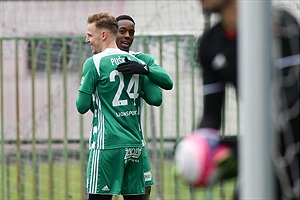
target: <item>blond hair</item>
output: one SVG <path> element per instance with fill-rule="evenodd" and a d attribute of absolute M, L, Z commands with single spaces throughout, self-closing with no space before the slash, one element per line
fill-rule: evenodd
<path fill-rule="evenodd" d="M 116 18 L 114 16 L 107 12 L 103 12 L 105 13 L 96 13 L 89 16 L 88 15 L 87 23 L 92 24 L 90 23 L 95 23 L 95 26 L 98 28 L 104 28 L 109 30 L 114 34 L 116 35 L 118 30 L 118 26 Z"/>

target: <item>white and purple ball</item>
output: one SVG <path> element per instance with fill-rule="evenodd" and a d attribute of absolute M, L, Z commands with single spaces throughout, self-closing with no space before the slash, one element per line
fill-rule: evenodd
<path fill-rule="evenodd" d="M 176 169 L 178 173 L 185 181 L 191 185 L 196 187 L 198 186 L 205 187 L 210 184 L 210 180 L 214 177 L 212 177 L 215 170 L 215 166 L 212 160 L 212 151 L 207 139 L 203 134 L 199 133 L 195 133 L 185 137 L 181 140 L 176 148 L 175 153 L 175 161 Z"/>

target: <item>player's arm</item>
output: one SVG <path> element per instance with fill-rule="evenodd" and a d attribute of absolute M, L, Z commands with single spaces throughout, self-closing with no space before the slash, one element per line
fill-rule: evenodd
<path fill-rule="evenodd" d="M 221 121 L 222 106 L 224 101 L 224 94 L 225 86 L 224 82 L 222 82 L 216 73 L 209 64 L 211 63 L 206 55 L 205 46 L 205 44 L 201 43 L 199 44 L 203 46 L 200 46 L 199 54 L 200 58 L 200 63 L 202 68 L 203 76 L 203 88 L 204 102 L 204 106 L 203 117 L 198 127 L 201 128 L 213 128 L 217 130 L 219 130 L 220 129 Z"/>
<path fill-rule="evenodd" d="M 118 71 L 123 73 L 124 74 L 129 74 L 127 73 L 136 74 L 142 74 L 147 75 L 147 76 L 152 82 L 156 84 L 163 89 L 167 90 L 171 90 L 173 86 L 173 84 L 172 80 L 168 74 L 160 65 L 156 63 L 154 58 L 150 55 L 148 54 L 144 54 L 140 53 L 135 55 L 137 58 L 145 62 L 145 64 L 143 64 L 133 61 L 128 61 L 119 65 L 117 68 Z"/>
<path fill-rule="evenodd" d="M 221 91 L 214 93 L 213 89 L 214 90 L 221 90 L 222 87 L 223 89 L 222 83 L 218 82 L 214 83 L 203 84 L 204 100 L 204 108 L 202 121 L 200 123 L 199 127 L 202 128 L 213 128 L 218 130 L 220 129 L 221 121 L 222 106 L 224 99 L 224 91 Z"/>
<path fill-rule="evenodd" d="M 92 59 L 87 59 L 84 64 L 83 67 L 82 77 L 80 85 L 78 91 L 78 96 L 76 102 L 76 107 L 79 113 L 83 114 L 87 112 L 87 111 L 91 109 L 92 101 L 92 95 L 96 87 L 96 85 L 98 78 L 99 77 L 95 67 Z"/>
<path fill-rule="evenodd" d="M 92 113 L 94 113 L 95 107 L 94 108 L 92 97 L 91 99 L 90 108 L 89 108 Z"/>
<path fill-rule="evenodd" d="M 87 103 L 87 102 L 91 102 L 92 100 L 92 95 L 89 94 L 81 91 L 79 91 L 78 97 L 76 101 L 76 106 L 79 113 L 84 114 L 89 110 L 91 109 L 92 111 L 90 104 L 91 106 L 91 103 Z"/>
<path fill-rule="evenodd" d="M 145 75 L 144 80 L 144 82 L 141 96 L 145 101 L 147 104 L 155 106 L 160 106 L 162 102 L 162 92 L 160 88 L 155 84 L 151 81 Z"/>
<path fill-rule="evenodd" d="M 163 89 L 167 90 L 171 90 L 173 87 L 173 82 L 172 80 L 164 68 L 161 67 L 156 61 L 154 57 L 148 54 L 137 54 L 136 57 L 144 61 L 149 68 L 149 72 L 147 75 L 147 76 L 152 82 L 156 84 Z"/>

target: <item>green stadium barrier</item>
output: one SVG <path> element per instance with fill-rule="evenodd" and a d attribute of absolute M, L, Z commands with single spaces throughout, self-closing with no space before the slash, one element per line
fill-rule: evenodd
<path fill-rule="evenodd" d="M 80 78 L 82 64 L 87 57 L 91 56 L 90 47 L 84 41 L 85 37 L 16 37 L 14 38 L 0 38 L 0 129 L 1 133 L 0 148 L 0 199 L 86 199 L 85 184 L 85 176 L 88 151 L 87 145 L 89 133 L 90 119 L 77 113 L 75 106 L 75 99 Z M 222 187 L 217 189 L 218 191 L 199 189 L 193 189 L 183 183 L 174 173 L 173 156 L 175 145 L 183 136 L 191 132 L 195 127 L 200 114 L 202 104 L 200 94 L 201 74 L 194 61 L 196 37 L 190 35 L 163 35 L 159 36 L 136 36 L 132 49 L 153 55 L 170 75 L 174 83 L 174 88 L 170 91 L 163 91 L 163 104 L 158 109 L 145 105 L 143 112 L 143 128 L 146 140 L 155 183 L 152 190 L 151 199 L 194 199 L 199 196 L 208 199 L 215 197 L 223 199 L 232 193 L 232 188 L 227 191 Z"/>

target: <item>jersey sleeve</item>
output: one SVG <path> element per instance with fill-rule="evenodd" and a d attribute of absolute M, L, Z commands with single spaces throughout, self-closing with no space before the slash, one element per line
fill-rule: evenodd
<path fill-rule="evenodd" d="M 93 112 L 92 105 L 92 96 L 86 93 L 82 92 L 79 91 L 78 97 L 76 101 L 76 107 L 78 112 L 82 114 L 86 113 L 89 109 L 90 110 Z M 87 104 L 87 102 L 90 102 L 90 104 Z"/>
<path fill-rule="evenodd" d="M 213 69 L 212 69 L 210 57 L 207 52 L 207 48 L 208 48 L 206 44 L 207 42 L 205 37 L 203 37 L 198 47 L 199 51 L 198 58 L 200 62 L 200 66 L 202 67 L 203 89 L 204 101 L 204 107 L 203 116 L 197 128 L 209 128 L 220 129 L 221 123 L 221 119 L 222 107 L 224 99 L 224 90 L 225 86 Z"/>
<path fill-rule="evenodd" d="M 90 58 L 86 60 L 83 66 L 82 72 L 82 76 L 79 88 L 78 90 L 82 92 L 84 92 L 88 94 L 93 94 L 95 90 L 96 86 L 99 76 L 95 66 L 92 58 Z"/>
<path fill-rule="evenodd" d="M 160 106 L 162 102 L 162 92 L 160 88 L 155 84 L 151 81 L 149 79 L 146 75 L 144 78 L 144 80 L 142 92 L 142 96 L 143 98 L 149 105 Z"/>
<path fill-rule="evenodd" d="M 79 91 L 78 96 L 76 101 L 76 105 L 78 112 L 82 113 L 82 114 L 86 112 L 90 109 L 91 105 L 92 95 L 94 93 L 99 76 L 95 67 L 93 60 L 90 58 L 85 61 L 85 62 L 83 66 L 82 75 L 81 81 L 78 90 Z"/>
<path fill-rule="evenodd" d="M 171 90 L 173 87 L 173 82 L 172 80 L 166 71 L 155 61 L 154 57 L 148 54 L 138 53 L 140 54 L 136 54 L 135 56 L 146 63 L 146 64 L 149 68 L 149 72 L 147 75 L 148 78 L 154 83 L 163 89 L 167 90 Z"/>

